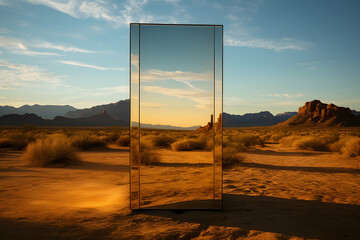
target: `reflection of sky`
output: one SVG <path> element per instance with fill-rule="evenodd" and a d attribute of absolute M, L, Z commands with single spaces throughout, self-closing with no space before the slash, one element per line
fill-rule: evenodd
<path fill-rule="evenodd" d="M 204 125 L 208 122 L 212 113 L 213 93 L 214 35 L 214 28 L 205 26 L 200 27 L 178 26 L 147 26 L 142 25 L 140 32 L 140 46 L 141 110 L 141 122 L 155 124 L 164 124 L 182 126 Z"/>

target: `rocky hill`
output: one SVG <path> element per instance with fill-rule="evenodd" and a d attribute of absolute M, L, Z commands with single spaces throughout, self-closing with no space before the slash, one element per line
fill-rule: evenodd
<path fill-rule="evenodd" d="M 99 114 L 103 111 L 107 111 L 105 112 L 111 117 L 116 120 L 121 120 L 127 122 L 129 122 L 129 117 L 130 101 L 131 100 L 127 99 L 125 100 L 121 100 L 115 103 L 100 105 L 89 108 L 76 110 L 67 112 L 64 117 L 71 118 L 81 118 L 88 117 Z"/>
<path fill-rule="evenodd" d="M 40 105 L 37 104 L 33 105 L 24 105 L 18 108 L 10 106 L 0 106 L 0 117 L 5 115 L 12 114 L 22 114 L 31 113 L 36 114 L 36 115 L 45 119 L 52 119 L 57 116 L 64 116 L 67 112 L 76 110 L 77 109 L 73 107 L 68 105 Z"/>
<path fill-rule="evenodd" d="M 283 126 L 296 126 L 300 125 L 309 126 L 360 126 L 360 117 L 354 115 L 350 109 L 345 107 L 339 107 L 333 104 L 329 104 L 323 103 L 318 100 L 314 100 L 309 102 L 306 102 L 304 106 L 299 108 L 298 114 L 297 114 L 286 121 L 278 125 Z"/>
<path fill-rule="evenodd" d="M 242 115 L 232 115 L 227 113 L 223 113 L 223 126 L 226 127 L 241 127 L 262 126 L 272 126 L 284 121 L 288 120 L 288 119 L 297 114 L 297 112 L 287 112 L 275 115 L 275 116 L 269 112 L 267 111 L 262 111 L 264 112 L 254 113 L 249 113 Z"/>

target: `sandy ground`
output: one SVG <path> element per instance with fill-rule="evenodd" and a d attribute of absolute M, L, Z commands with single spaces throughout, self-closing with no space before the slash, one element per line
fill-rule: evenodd
<path fill-rule="evenodd" d="M 172 239 L 342 239 L 360 239 L 360 159 L 349 159 L 336 154 L 318 152 L 296 151 L 291 149 L 281 148 L 277 145 L 270 145 L 245 154 L 245 161 L 238 166 L 224 169 L 224 211 L 177 211 L 159 210 L 130 212 L 129 207 L 129 197 L 128 152 L 126 148 L 114 147 L 79 153 L 84 162 L 79 164 L 65 167 L 39 168 L 29 168 L 21 158 L 22 151 L 0 150 L 0 239 Z M 164 164 L 162 176 L 166 176 L 166 168 L 172 164 Z M 162 149 L 160 154 L 173 154 Z M 150 206 L 155 200 L 148 200 Z"/>

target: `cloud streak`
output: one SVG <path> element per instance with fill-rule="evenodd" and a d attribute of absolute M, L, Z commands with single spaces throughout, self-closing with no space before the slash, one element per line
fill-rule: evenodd
<path fill-rule="evenodd" d="M 54 44 L 47 42 L 42 42 L 44 43 L 36 44 L 33 46 L 36 48 L 52 49 L 57 50 L 65 52 L 83 53 L 94 53 L 94 51 L 92 51 L 84 49 L 78 48 L 71 46 L 66 46 L 55 44 Z"/>
<path fill-rule="evenodd" d="M 126 68 L 107 67 L 105 67 L 89 64 L 84 63 L 75 61 L 66 61 L 62 60 L 57 62 L 61 63 L 74 66 L 89 68 L 100 70 L 107 71 L 107 70 L 120 71 L 126 70 Z"/>
<path fill-rule="evenodd" d="M 45 70 L 38 67 L 29 65 L 13 63 L 0 59 L 0 89 L 13 89 L 27 87 L 37 87 L 53 85 L 61 85 L 62 83 L 59 78 L 59 77 L 55 75 L 50 73 Z"/>
<path fill-rule="evenodd" d="M 259 48 L 264 49 L 273 50 L 277 52 L 280 52 L 284 50 L 295 50 L 299 51 L 304 50 L 310 47 L 312 44 L 308 42 L 293 39 L 289 38 L 283 38 L 279 40 L 267 40 L 256 38 L 236 38 L 229 35 L 225 35 L 224 38 L 224 45 L 227 46 L 238 47 L 242 47 Z"/>
<path fill-rule="evenodd" d="M 305 96 L 302 94 L 286 94 L 288 93 L 281 94 L 277 93 L 275 94 L 270 94 L 267 96 L 276 97 L 283 97 L 288 99 L 291 98 L 297 98 Z"/>

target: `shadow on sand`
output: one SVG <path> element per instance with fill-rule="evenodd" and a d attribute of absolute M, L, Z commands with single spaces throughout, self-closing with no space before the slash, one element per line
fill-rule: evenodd
<path fill-rule="evenodd" d="M 238 166 L 250 168 L 258 168 L 274 170 L 280 170 L 295 171 L 310 172 L 331 173 L 345 173 L 360 174 L 360 169 L 352 168 L 344 168 L 324 167 L 316 167 L 296 166 L 282 166 L 263 164 L 255 163 L 241 162 L 237 164 L 239 165 Z"/>
<path fill-rule="evenodd" d="M 190 211 L 180 212 L 168 210 L 163 210 L 139 211 L 135 214 L 143 214 L 153 216 L 159 216 L 173 219 L 174 221 L 198 223 L 205 226 L 215 225 L 213 226 L 237 227 L 249 230 L 255 230 L 267 232 L 273 232 L 290 236 L 296 236 L 304 238 L 329 239 L 360 239 L 360 230 L 359 226 L 360 214 L 360 206 L 343 204 L 327 203 L 316 201 L 297 200 L 277 198 L 273 197 L 224 194 L 224 207 L 223 211 Z M 180 208 L 184 205 L 201 205 L 201 202 L 196 201 L 191 203 L 178 203 L 165 206 L 159 206 L 159 208 Z"/>

